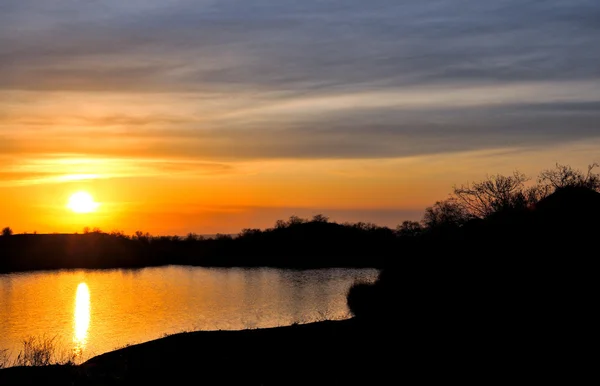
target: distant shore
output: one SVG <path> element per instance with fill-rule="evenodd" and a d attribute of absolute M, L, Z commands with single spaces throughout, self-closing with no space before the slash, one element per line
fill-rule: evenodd
<path fill-rule="evenodd" d="M 0 273 L 75 268 L 91 269 L 114 268 L 137 268 L 170 265 L 183 265 L 213 267 L 255 267 L 302 268 L 382 268 L 385 258 L 396 255 L 399 239 L 391 229 L 362 224 L 346 225 L 322 221 L 318 222 L 301 222 L 263 231 L 259 230 L 247 230 L 234 237 L 230 235 L 220 235 L 210 238 L 193 235 L 183 238 L 176 236 L 153 236 L 139 232 L 131 237 L 120 233 L 105 233 L 99 230 L 81 234 L 8 234 L 0 237 Z"/>

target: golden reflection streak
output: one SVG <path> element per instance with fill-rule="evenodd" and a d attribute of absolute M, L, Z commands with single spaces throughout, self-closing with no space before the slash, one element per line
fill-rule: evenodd
<path fill-rule="evenodd" d="M 83 282 L 78 285 L 75 299 L 74 322 L 74 334 L 73 339 L 75 346 L 74 351 L 76 355 L 80 355 L 85 347 L 87 340 L 88 331 L 90 322 L 90 296 L 89 289 L 86 283 Z"/>

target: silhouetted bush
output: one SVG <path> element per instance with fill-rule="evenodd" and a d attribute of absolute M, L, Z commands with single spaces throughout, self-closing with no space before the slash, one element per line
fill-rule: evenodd
<path fill-rule="evenodd" d="M 373 284 L 361 283 L 357 283 L 352 285 L 347 294 L 347 304 L 349 309 L 354 316 L 362 320 L 376 317 L 380 315 L 383 307 L 393 307 L 393 305 L 386 305 L 382 304 L 382 294 L 380 294 L 380 286 Z"/>

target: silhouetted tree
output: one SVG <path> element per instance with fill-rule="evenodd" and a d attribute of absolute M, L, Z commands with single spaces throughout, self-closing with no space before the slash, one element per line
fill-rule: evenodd
<path fill-rule="evenodd" d="M 526 199 L 528 206 L 531 206 L 537 203 L 541 200 L 550 195 L 553 191 L 550 185 L 542 184 L 537 184 L 526 189 L 523 193 Z"/>
<path fill-rule="evenodd" d="M 132 237 L 133 240 L 136 240 L 141 242 L 148 243 L 151 241 L 152 237 L 149 232 L 144 233 L 144 232 L 137 230 Z"/>
<path fill-rule="evenodd" d="M 279 220 L 276 221 L 275 226 L 276 229 L 283 229 L 287 227 L 288 223 L 284 220 L 279 219 Z"/>
<path fill-rule="evenodd" d="M 455 198 L 451 198 L 444 201 L 438 201 L 431 207 L 426 208 L 422 222 L 424 226 L 430 229 L 445 227 L 461 226 L 472 218 L 472 216 Z"/>
<path fill-rule="evenodd" d="M 185 241 L 192 242 L 200 240 L 200 236 L 199 236 L 195 233 L 191 232 L 189 233 L 188 233 L 185 239 Z"/>
<path fill-rule="evenodd" d="M 259 229 L 251 228 L 245 228 L 240 232 L 239 237 L 251 237 L 256 236 L 261 234 L 263 232 Z"/>
<path fill-rule="evenodd" d="M 308 222 L 309 221 L 305 219 L 295 215 L 291 215 L 287 221 L 283 220 L 277 220 L 275 224 L 275 229 L 282 229 L 287 228 L 291 226 L 303 224 Z"/>
<path fill-rule="evenodd" d="M 10 227 L 6 227 L 2 229 L 2 236 L 11 236 L 13 235 L 13 231 Z"/>
<path fill-rule="evenodd" d="M 512 176 L 495 175 L 489 176 L 486 180 L 465 185 L 458 187 L 454 186 L 454 194 L 458 204 L 462 206 L 472 217 L 480 218 L 484 218 L 503 210 L 527 207 L 529 196 L 524 184 L 529 179 L 523 174 L 515 171 Z"/>
<path fill-rule="evenodd" d="M 307 220 L 295 215 L 291 215 L 287 222 L 288 227 L 289 226 L 303 224 L 307 222 Z"/>
<path fill-rule="evenodd" d="M 408 220 L 397 226 L 396 231 L 396 235 L 403 237 L 411 237 L 419 235 L 423 230 L 423 226 L 419 222 L 413 221 L 408 221 Z"/>
<path fill-rule="evenodd" d="M 121 238 L 128 238 L 124 231 L 118 230 L 114 230 L 109 233 L 109 234 L 114 237 Z"/>
<path fill-rule="evenodd" d="M 369 222 L 358 222 L 356 223 L 351 225 L 352 227 L 360 230 L 370 232 L 368 231 L 373 231 L 379 228 L 376 224 Z"/>
<path fill-rule="evenodd" d="M 549 186 L 555 190 L 568 187 L 582 187 L 592 189 L 596 191 L 600 191 L 600 174 L 593 172 L 593 169 L 600 166 L 598 163 L 594 163 L 588 166 L 587 174 L 568 165 L 562 165 L 557 163 L 554 170 L 546 170 L 540 173 L 538 181 L 541 186 Z"/>
<path fill-rule="evenodd" d="M 326 223 L 329 221 L 329 217 L 326 216 L 322 214 L 316 214 L 312 219 L 311 221 L 313 222 L 322 223 Z"/>

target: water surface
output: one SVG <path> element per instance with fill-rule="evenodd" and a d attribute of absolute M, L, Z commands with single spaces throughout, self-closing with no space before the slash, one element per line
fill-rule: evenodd
<path fill-rule="evenodd" d="M 342 319 L 348 317 L 345 295 L 351 284 L 357 280 L 370 282 L 376 279 L 378 271 L 373 269 L 328 269 L 299 271 L 265 268 L 212 268 L 169 266 L 136 270 L 86 270 L 52 271 L 0 275 L 0 349 L 8 349 L 14 354 L 19 352 L 22 340 L 31 337 L 56 337 L 62 350 L 71 350 L 84 359 L 130 344 L 143 342 L 181 331 L 258 328 L 281 326 L 324 319 Z"/>

